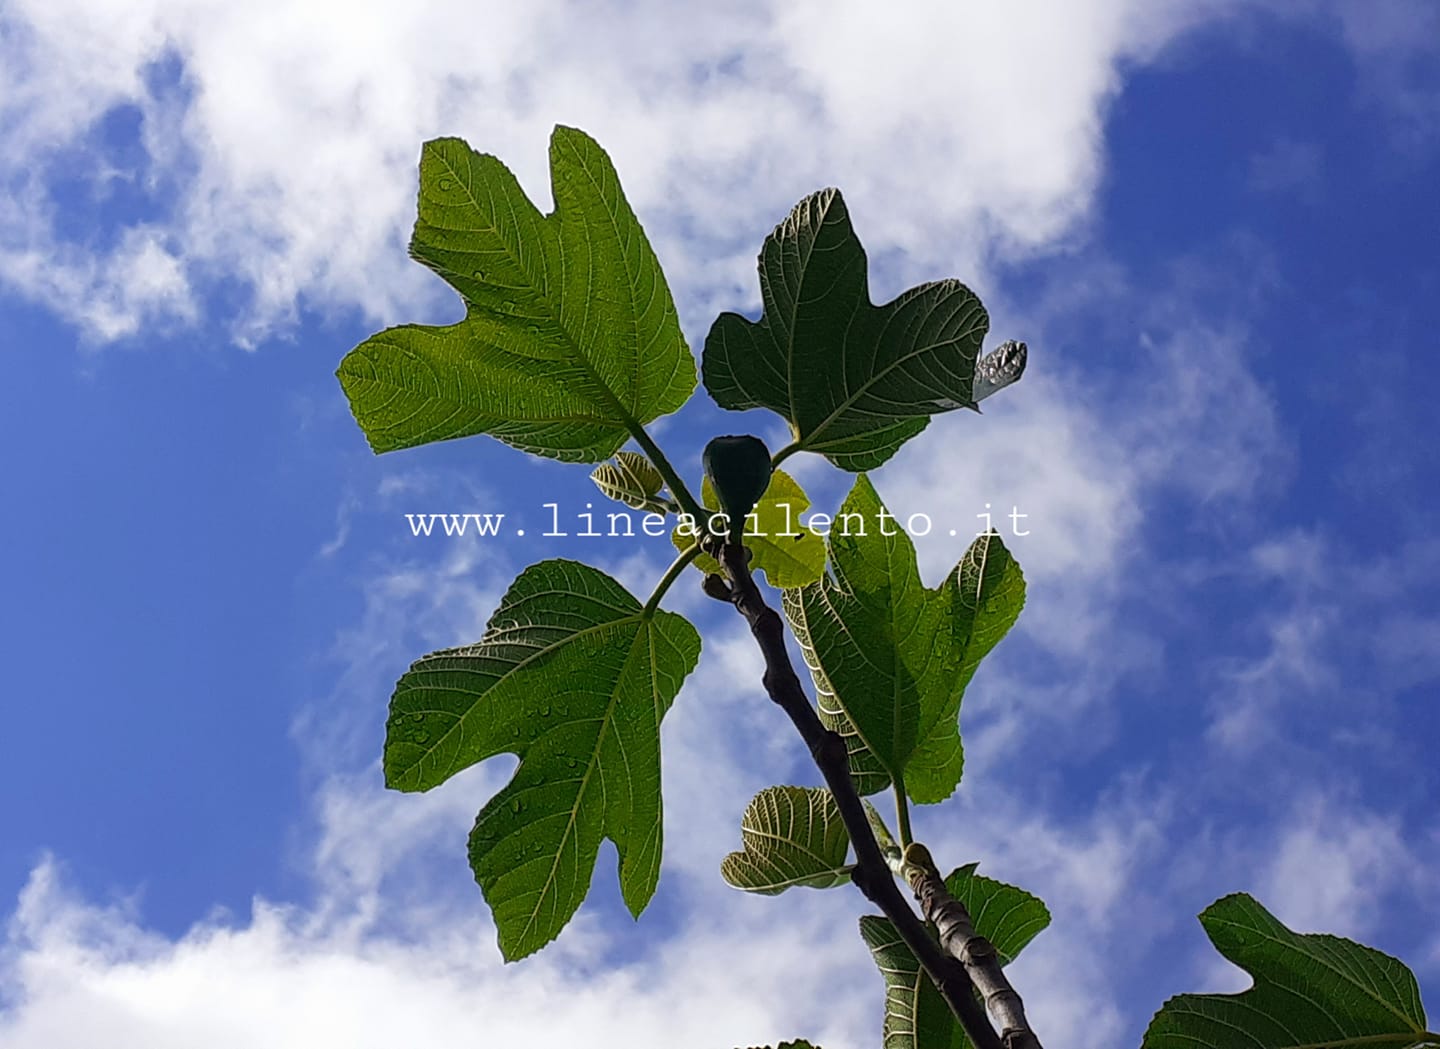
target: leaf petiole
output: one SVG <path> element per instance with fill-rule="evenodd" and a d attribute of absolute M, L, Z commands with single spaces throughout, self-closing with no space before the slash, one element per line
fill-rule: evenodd
<path fill-rule="evenodd" d="M 903 850 L 913 842 L 913 837 L 903 776 L 898 775 L 893 778 L 892 786 L 894 795 L 900 848 Z"/>
<path fill-rule="evenodd" d="M 655 612 L 661 599 L 682 572 L 702 551 L 697 543 L 692 545 L 675 559 L 658 582 L 650 597 L 644 605 L 641 613 L 642 617 L 648 618 Z"/>

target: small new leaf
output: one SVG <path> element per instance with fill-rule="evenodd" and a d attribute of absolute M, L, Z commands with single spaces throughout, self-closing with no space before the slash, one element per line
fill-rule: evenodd
<path fill-rule="evenodd" d="M 763 312 L 757 323 L 731 312 L 718 317 L 705 340 L 702 365 L 703 384 L 720 406 L 729 409 L 770 408 L 786 419 L 798 448 L 824 454 L 835 466 L 854 472 L 876 468 L 927 425 L 932 414 L 975 405 L 974 372 L 989 320 L 977 296 L 956 280 L 923 284 L 878 308 L 869 301 L 867 259 L 838 190 L 825 189 L 802 200 L 764 242 L 758 263 Z"/>
<path fill-rule="evenodd" d="M 977 404 L 1007 386 L 1019 380 L 1024 373 L 1028 356 L 1028 346 L 1023 342 L 1007 340 L 977 363 L 975 376 L 973 397 Z"/>
<path fill-rule="evenodd" d="M 629 451 L 616 452 L 614 460 L 597 466 L 591 474 L 591 479 L 606 496 L 633 508 L 664 514 L 669 507 L 657 497 L 664 484 L 661 474 L 643 455 Z"/>
<path fill-rule="evenodd" d="M 845 862 L 850 841 L 833 796 L 825 789 L 781 786 L 762 789 L 747 806 L 741 823 L 742 851 L 732 852 L 722 861 L 721 872 L 727 883 L 745 891 L 773 895 L 795 886 L 830 888 L 849 882 L 849 868 Z"/>
<path fill-rule="evenodd" d="M 417 661 L 398 682 L 390 706 L 383 763 L 386 785 L 404 791 L 427 791 L 467 767 L 504 751 L 521 757 L 513 778 L 479 813 L 470 838 L 470 864 L 495 917 L 502 954 L 511 961 L 534 952 L 558 935 L 587 894 L 602 836 L 616 843 L 622 896 L 637 916 L 651 898 L 658 878 L 661 848 L 659 723 L 700 654 L 700 637 L 688 622 L 674 613 L 645 609 L 620 584 L 595 568 L 567 560 L 549 560 L 527 567 L 505 595 L 478 644 L 436 652 Z"/>
<path fill-rule="evenodd" d="M 1232 894 L 1217 901 L 1200 914 L 1202 926 L 1219 953 L 1252 976 L 1254 987 L 1239 994 L 1184 994 L 1169 999 L 1155 1015 L 1143 1039 L 1142 1049 L 1274 1049 L 1303 1045 L 1397 1049 L 1440 1041 L 1440 1035 L 1426 1032 L 1426 1018 L 1414 974 L 1397 959 L 1347 939 L 1325 934 L 1296 934 L 1246 894 Z"/>

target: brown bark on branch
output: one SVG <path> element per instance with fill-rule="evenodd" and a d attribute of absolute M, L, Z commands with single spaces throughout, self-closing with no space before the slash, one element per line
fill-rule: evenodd
<path fill-rule="evenodd" d="M 936 943 L 904 897 L 877 842 L 850 774 L 846 744 L 840 735 L 824 727 L 797 677 L 786 646 L 784 620 L 766 603 L 751 575 L 748 552 L 739 544 L 706 543 L 724 569 L 728 582 L 712 575 L 706 580 L 705 593 L 732 603 L 746 619 L 765 659 L 763 684 L 771 699 L 786 712 L 807 746 L 835 800 L 855 850 L 856 862 L 851 878 L 863 894 L 885 914 L 961 1024 L 975 1049 L 1007 1049 L 990 1023 L 962 963 L 950 956 Z"/>
<path fill-rule="evenodd" d="M 1042 1049 L 1040 1042 L 1028 1026 L 1021 998 L 1008 982 L 995 947 L 988 939 L 977 934 L 967 908 L 951 895 L 925 846 L 917 842 L 906 847 L 900 869 L 920 904 L 925 919 L 936 927 L 942 946 L 948 955 L 962 963 L 970 979 L 1001 1028 L 1001 1041 L 1005 1049 Z"/>

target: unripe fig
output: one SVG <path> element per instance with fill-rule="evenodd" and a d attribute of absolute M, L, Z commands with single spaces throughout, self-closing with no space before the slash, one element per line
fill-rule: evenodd
<path fill-rule="evenodd" d="M 768 487 L 771 474 L 770 454 L 764 442 L 754 436 L 744 435 L 728 435 L 713 438 L 705 447 L 702 460 L 704 472 L 720 502 L 720 508 L 728 517 L 732 533 L 737 537 L 743 533 L 745 519 Z"/>

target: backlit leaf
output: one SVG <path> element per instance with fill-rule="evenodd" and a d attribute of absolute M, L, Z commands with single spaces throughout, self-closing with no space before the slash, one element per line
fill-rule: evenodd
<path fill-rule="evenodd" d="M 962 695 L 978 664 L 1015 622 L 1024 600 L 1024 583 L 1018 567 L 994 532 L 978 538 L 940 588 L 927 589 L 920 580 L 913 543 L 886 510 L 867 478 L 861 475 L 834 520 L 829 537 L 830 576 L 784 594 L 783 606 L 816 684 L 822 721 L 846 738 L 858 790 L 869 794 L 902 777 L 909 797 L 920 803 L 940 802 L 950 795 L 959 781 L 964 763 L 957 722 Z"/>
<path fill-rule="evenodd" d="M 512 174 L 496 157 L 477 153 L 458 138 L 437 139 L 424 144 L 420 167 L 419 214 L 410 247 L 412 256 L 439 274 L 460 294 L 468 309 L 464 321 L 441 327 L 405 325 L 384 330 L 350 351 L 337 372 L 359 424 L 376 453 L 483 433 L 535 454 L 567 461 L 598 462 L 615 453 L 640 425 L 679 408 L 695 389 L 695 368 L 659 263 L 626 200 L 610 160 L 594 141 L 576 129 L 556 127 L 549 151 L 556 211 L 544 216 L 527 198 Z"/>
<path fill-rule="evenodd" d="M 616 452 L 613 462 L 600 463 L 591 473 L 592 480 L 605 496 L 634 508 L 663 513 L 668 509 L 657 496 L 664 484 L 661 474 L 643 455 L 628 451 Z"/>
<path fill-rule="evenodd" d="M 387 787 L 424 792 L 483 759 L 508 751 L 522 759 L 511 781 L 481 809 L 470 838 L 470 864 L 496 919 L 502 953 L 512 960 L 534 952 L 557 936 L 587 894 L 602 836 L 616 843 L 622 896 L 637 916 L 652 896 L 659 873 L 661 842 L 659 723 L 699 656 L 700 640 L 692 625 L 675 613 L 647 611 L 613 579 L 588 565 L 553 559 L 526 568 L 508 590 L 478 644 L 439 651 L 417 661 L 396 685 L 387 724 L 384 770 Z"/>
<path fill-rule="evenodd" d="M 973 383 L 976 364 L 989 320 L 977 296 L 955 279 L 921 285 L 878 308 L 869 299 L 867 260 L 838 189 L 826 189 L 803 199 L 765 241 L 758 261 L 763 311 L 758 323 L 728 312 L 714 322 L 705 342 L 702 366 L 704 385 L 719 405 L 728 409 L 770 408 L 786 419 L 800 448 L 821 453 L 842 469 L 857 471 L 877 468 L 939 412 L 975 406 Z"/>
<path fill-rule="evenodd" d="M 745 545 L 752 553 L 751 570 L 764 572 L 770 585 L 779 588 L 802 586 L 820 579 L 824 572 L 825 545 L 822 539 L 800 523 L 800 517 L 810 505 L 810 500 L 798 483 L 783 471 L 778 469 L 772 472 L 768 486 L 746 521 Z M 695 535 L 688 533 L 705 527 L 705 522 L 697 522 L 693 530 L 678 526 L 672 532 L 672 541 L 679 550 L 687 550 L 695 542 Z M 700 554 L 692 563 L 703 572 L 723 574 L 721 567 L 710 555 Z M 707 478 L 702 480 L 702 501 L 707 509 L 719 505 L 710 482 Z"/>

